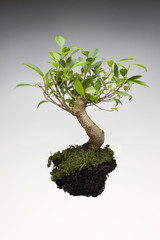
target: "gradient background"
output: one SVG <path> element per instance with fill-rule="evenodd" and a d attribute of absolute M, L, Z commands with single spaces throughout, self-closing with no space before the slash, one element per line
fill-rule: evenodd
<path fill-rule="evenodd" d="M 1 72 L 0 81 L 0 153 L 1 157 L 0 162 L 0 239 L 7 240 L 31 240 L 66 239 L 121 240 L 160 240 L 160 234 L 160 169 L 160 159 L 159 155 L 160 145 L 160 76 L 159 72 L 160 66 L 160 8 L 157 2 L 115 1 L 106 1 L 52 2 L 47 1 L 39 2 L 7 1 L 1 4 L 0 13 L 0 62 Z M 66 37 L 66 45 L 73 45 L 86 49 L 99 48 L 99 56 L 116 60 L 127 57 L 135 57 L 137 62 L 147 66 L 148 72 L 135 66 L 132 71 L 133 74 L 142 74 L 149 87 L 136 86 L 130 91 L 133 96 L 132 102 L 125 98 L 119 112 L 108 113 L 95 108 L 89 108 L 88 112 L 91 117 L 105 132 L 105 144 L 110 144 L 111 148 L 115 151 L 118 167 L 110 176 L 106 183 L 105 191 L 98 198 L 74 197 L 58 189 L 54 183 L 50 181 L 50 170 L 46 166 L 49 155 L 59 150 L 63 150 L 72 144 L 81 144 L 88 140 L 85 132 L 74 117 L 51 104 L 42 105 L 37 111 L 36 105 L 44 98 L 39 89 L 25 88 L 14 89 L 15 85 L 21 83 L 33 83 L 40 80 L 39 75 L 20 63 L 29 62 L 38 66 L 45 72 L 50 66 L 45 62 L 50 59 L 48 52 L 60 50 L 54 39 L 57 34 Z"/>

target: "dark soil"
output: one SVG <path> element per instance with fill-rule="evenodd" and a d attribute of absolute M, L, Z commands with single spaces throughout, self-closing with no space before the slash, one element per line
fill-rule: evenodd
<path fill-rule="evenodd" d="M 62 189 L 66 192 L 67 192 L 71 195 L 75 196 L 79 196 L 81 195 L 89 197 L 89 196 L 96 197 L 102 193 L 104 191 L 105 187 L 105 182 L 107 179 L 109 173 L 113 171 L 116 167 L 117 165 L 115 160 L 113 160 L 109 162 L 104 162 L 96 167 L 94 167 L 90 169 L 84 167 L 81 171 L 77 170 L 73 172 L 68 175 L 61 178 L 55 181 L 57 185 L 58 188 Z"/>

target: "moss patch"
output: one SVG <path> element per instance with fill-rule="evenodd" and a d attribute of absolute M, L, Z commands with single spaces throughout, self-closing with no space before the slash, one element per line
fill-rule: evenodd
<path fill-rule="evenodd" d="M 81 146 L 75 145 L 77 146 L 71 146 L 65 150 L 61 152 L 59 151 L 50 156 L 48 160 L 48 165 L 46 166 L 51 167 L 49 166 L 53 165 L 53 168 L 50 174 L 51 174 L 51 180 L 56 182 L 57 180 L 69 175 L 72 173 L 76 172 L 80 172 L 84 169 L 91 170 L 96 168 L 100 165 L 104 163 L 107 163 L 103 165 L 107 168 L 108 167 L 109 167 L 111 162 L 114 161 L 114 153 L 109 147 L 109 145 L 106 145 L 103 149 L 101 148 L 97 151 L 96 152 L 83 150 Z"/>

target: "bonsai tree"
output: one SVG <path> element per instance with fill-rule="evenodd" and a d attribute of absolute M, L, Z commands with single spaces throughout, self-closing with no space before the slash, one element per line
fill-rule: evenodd
<path fill-rule="evenodd" d="M 52 180 L 56 182 L 59 188 L 61 188 L 73 195 L 77 195 L 96 196 L 104 190 L 104 182 L 100 189 L 95 194 L 95 187 L 93 191 L 91 189 L 86 194 L 81 191 L 76 193 L 77 185 L 68 190 L 69 186 L 67 186 L 63 183 L 69 180 L 65 178 L 70 176 L 70 182 L 75 183 L 75 174 L 78 171 L 81 176 L 84 175 L 85 170 L 89 171 L 97 169 L 106 163 L 103 179 L 106 179 L 106 175 L 111 171 L 115 169 L 116 165 L 115 160 L 113 156 L 113 152 L 108 145 L 103 149 L 101 147 L 104 142 L 104 131 L 96 125 L 88 115 L 86 111 L 87 107 L 95 106 L 102 110 L 109 111 L 118 111 L 119 104 L 122 104 L 121 99 L 124 97 L 128 97 L 130 101 L 133 97 L 128 93 L 132 86 L 136 84 L 148 86 L 146 83 L 139 80 L 143 75 L 139 75 L 129 76 L 129 71 L 132 66 L 137 66 L 147 70 L 145 66 L 141 64 L 135 63 L 130 64 L 126 67 L 122 63 L 126 61 L 131 63 L 136 59 L 132 58 L 127 58 L 117 61 L 104 59 L 98 57 L 99 50 L 96 48 L 89 50 L 85 50 L 72 46 L 65 46 L 65 39 L 61 36 L 56 36 L 55 39 L 57 43 L 60 47 L 60 51 L 53 51 L 49 52 L 51 59 L 48 63 L 50 64 L 50 68 L 45 74 L 36 66 L 30 63 L 25 63 L 23 64 L 37 72 L 40 76 L 42 81 L 34 84 L 19 84 L 15 87 L 26 86 L 32 86 L 41 90 L 45 99 L 39 103 L 37 107 L 44 103 L 49 102 L 55 105 L 76 117 L 79 122 L 84 129 L 89 138 L 88 141 L 81 146 L 72 146 L 61 153 L 59 151 L 49 158 L 48 165 L 49 167 L 53 162 Z M 98 105 L 102 102 L 113 102 L 113 107 L 104 109 L 103 109 Z M 74 55 L 81 51 L 81 55 L 75 59 Z M 95 181 L 92 173 L 92 182 L 90 177 L 91 187 Z M 99 177 L 103 175 L 101 170 Z M 85 187 L 83 182 L 81 188 Z M 111 162 L 113 166 L 111 170 Z"/>

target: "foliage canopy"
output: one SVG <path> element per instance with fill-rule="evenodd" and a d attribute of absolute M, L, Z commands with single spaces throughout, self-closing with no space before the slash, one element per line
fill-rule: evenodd
<path fill-rule="evenodd" d="M 137 59 L 131 58 L 119 59 L 119 61 L 109 60 L 98 57 L 99 50 L 96 48 L 90 50 L 83 50 L 82 48 L 78 48 L 74 46 L 65 46 L 65 39 L 61 36 L 56 36 L 55 39 L 57 43 L 60 47 L 62 51 L 53 51 L 49 52 L 51 59 L 48 63 L 52 66 L 48 70 L 44 75 L 43 71 L 33 64 L 29 63 L 25 63 L 23 64 L 37 72 L 42 77 L 42 82 L 33 84 L 23 83 L 25 84 L 19 84 L 15 87 L 26 86 L 33 86 L 42 90 L 45 99 L 40 102 L 37 107 L 46 102 L 50 102 L 71 113 L 73 108 L 75 99 L 80 95 L 86 100 L 86 107 L 94 105 L 98 107 L 97 104 L 101 102 L 115 102 L 115 107 L 108 110 L 109 111 L 118 110 L 118 105 L 121 104 L 121 97 L 128 96 L 130 101 L 132 97 L 128 92 L 134 84 L 148 86 L 145 82 L 138 80 L 143 76 L 141 75 L 128 76 L 131 66 L 137 66 L 142 68 L 147 71 L 147 69 L 144 65 L 136 63 L 128 64 L 127 67 L 122 64 L 126 61 L 132 62 Z M 76 58 L 74 57 L 77 52 L 81 52 L 81 55 Z"/>

